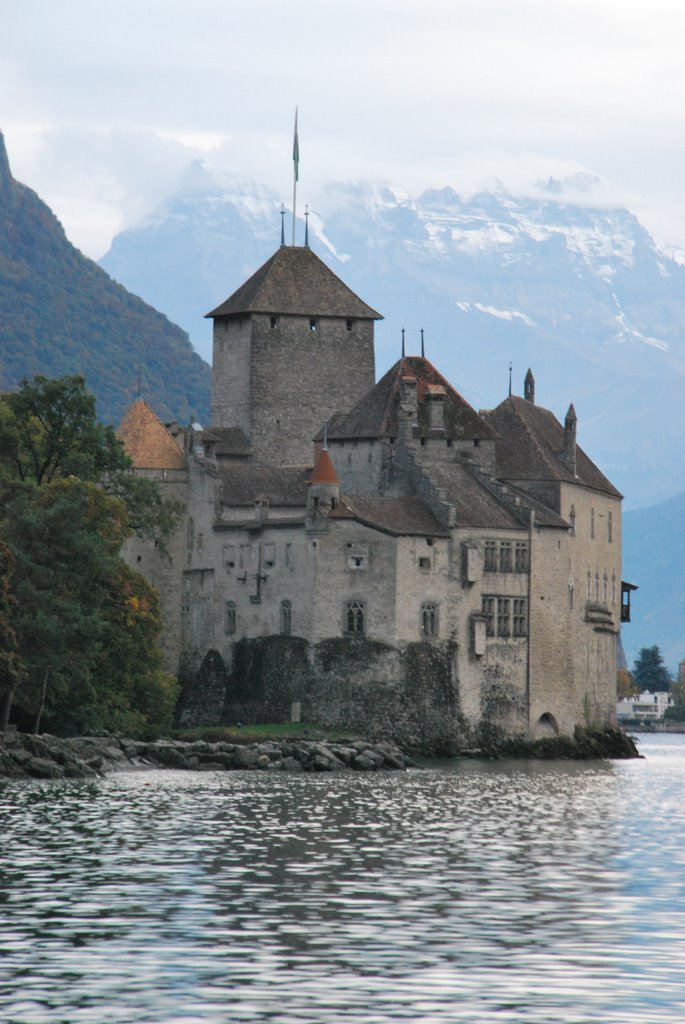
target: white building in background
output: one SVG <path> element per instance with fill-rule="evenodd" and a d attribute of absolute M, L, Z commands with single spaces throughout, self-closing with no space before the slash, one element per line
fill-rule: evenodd
<path fill-rule="evenodd" d="M 666 710 L 674 705 L 673 699 L 668 692 L 654 692 L 646 691 L 634 697 L 620 699 L 616 705 L 616 716 L 619 724 L 623 721 L 658 721 L 663 720 Z"/>

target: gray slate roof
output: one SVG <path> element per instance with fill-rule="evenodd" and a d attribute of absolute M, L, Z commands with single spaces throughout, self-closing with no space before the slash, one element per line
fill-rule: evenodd
<path fill-rule="evenodd" d="M 312 470 L 312 466 L 273 467 L 246 465 L 238 465 L 219 469 L 219 474 L 222 482 L 221 493 L 222 504 L 234 507 L 251 507 L 259 499 L 266 499 L 271 507 L 305 507 L 307 500 L 307 486 Z"/>
<path fill-rule="evenodd" d="M 380 314 L 364 302 L 318 257 L 307 247 L 281 246 L 267 262 L 260 268 L 224 302 L 205 316 L 211 318 L 252 313 L 338 317 L 362 319 L 383 319 Z"/>
<path fill-rule="evenodd" d="M 417 378 L 418 424 L 421 435 L 430 435 L 430 430 L 424 400 L 429 385 L 439 385 L 445 389 L 444 411 L 445 437 L 455 439 L 492 439 L 496 437 L 496 432 L 447 381 L 431 363 L 423 357 L 411 356 L 400 359 L 384 376 L 357 404 L 349 413 L 336 413 L 328 423 L 328 438 L 332 440 L 388 438 L 397 436 L 401 380 L 405 375 Z"/>
<path fill-rule="evenodd" d="M 241 428 L 237 427 L 221 428 L 213 427 L 200 432 L 201 442 L 207 446 L 211 446 L 216 456 L 246 456 L 250 454 L 251 448 L 250 444 Z"/>
<path fill-rule="evenodd" d="M 387 498 L 353 496 L 343 495 L 335 510 L 330 513 L 330 518 L 335 519 L 345 518 L 354 519 L 366 525 L 394 535 L 449 536 L 449 532 L 420 499 L 413 497 Z"/>
<path fill-rule="evenodd" d="M 576 451 L 576 477 L 568 465 L 559 457 L 564 448 L 564 429 L 552 412 L 522 398 L 510 396 L 493 411 L 483 414 L 499 436 L 496 447 L 496 471 L 498 478 L 521 481 L 562 481 L 581 484 L 597 491 L 620 498 L 621 494 L 610 482 L 577 444 Z"/>

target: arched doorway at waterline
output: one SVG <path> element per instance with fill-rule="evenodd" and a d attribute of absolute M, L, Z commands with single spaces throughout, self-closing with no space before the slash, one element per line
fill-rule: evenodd
<path fill-rule="evenodd" d="M 544 713 L 538 720 L 535 726 L 534 733 L 534 739 L 540 739 L 559 735 L 559 729 L 558 724 L 554 716 L 550 713 Z"/>

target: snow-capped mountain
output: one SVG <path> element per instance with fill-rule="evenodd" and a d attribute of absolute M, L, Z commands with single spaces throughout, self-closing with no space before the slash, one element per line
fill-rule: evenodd
<path fill-rule="evenodd" d="M 661 251 L 634 215 L 614 204 L 603 183 L 589 175 L 577 175 L 562 182 L 551 180 L 523 195 L 512 195 L 500 183 L 467 198 L 448 188 L 426 191 L 415 199 L 374 183 L 333 184 L 323 193 L 309 221 L 310 244 L 353 289 L 387 317 L 378 329 L 378 371 L 383 371 L 399 356 L 401 328 L 406 327 L 408 352 L 420 350 L 419 329 L 425 330 L 426 353 L 475 407 L 493 407 L 507 392 L 511 361 L 515 390 L 520 390 L 528 366 L 536 376 L 538 400 L 562 418 L 572 400 L 579 415 L 579 441 L 634 506 L 652 504 L 685 489 L 685 406 L 681 398 L 685 368 L 685 258 L 682 253 Z M 136 229 L 119 234 L 101 264 L 111 275 L 186 328 L 201 354 L 209 356 L 209 325 L 202 315 L 229 295 L 281 242 L 281 197 L 265 187 L 195 165 L 179 194 Z M 297 241 L 302 244 L 305 228 L 298 224 Z"/>

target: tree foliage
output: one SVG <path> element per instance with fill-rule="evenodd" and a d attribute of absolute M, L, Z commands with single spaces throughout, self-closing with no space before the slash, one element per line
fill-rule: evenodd
<path fill-rule="evenodd" d="M 161 672 L 158 639 L 161 626 L 156 594 L 143 578 L 125 565 L 119 554 L 123 539 L 131 532 L 131 522 L 142 523 L 149 535 L 163 538 L 174 525 L 174 508 L 164 503 L 154 482 L 134 477 L 126 454 L 112 431 L 96 422 L 94 402 L 79 377 L 55 381 L 39 378 L 0 400 L 0 484 L 2 495 L 0 537 L 11 554 L 13 572 L 5 571 L 8 622 L 25 675 L 3 685 L 5 693 L 15 692 L 16 718 L 21 727 L 70 733 L 107 727 L 137 732 L 171 725 L 176 683 Z M 2 636 L 3 605 L 0 585 L 0 640 Z"/>
<path fill-rule="evenodd" d="M 617 669 L 617 695 L 618 699 L 623 699 L 633 697 L 639 691 L 636 687 L 631 673 L 626 669 Z"/>
<path fill-rule="evenodd" d="M 668 691 L 672 682 L 672 677 L 664 662 L 658 644 L 650 647 L 645 647 L 640 650 L 634 664 L 632 673 L 635 683 L 641 692 L 647 690 L 652 692 L 663 691 Z"/>

